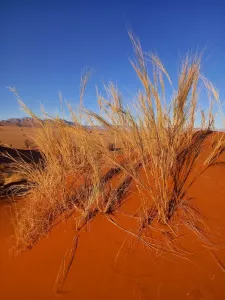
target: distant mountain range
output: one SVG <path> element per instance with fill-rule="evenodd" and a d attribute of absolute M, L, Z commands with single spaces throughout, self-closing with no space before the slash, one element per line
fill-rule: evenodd
<path fill-rule="evenodd" d="M 22 118 L 10 118 L 6 120 L 0 120 L 0 126 L 10 126 L 27 127 L 36 127 L 37 125 L 33 119 L 29 117 L 24 117 Z M 63 121 L 70 125 L 72 125 L 75 123 L 65 120 L 61 120 Z M 45 120 L 42 121 L 45 122 Z"/>
<path fill-rule="evenodd" d="M 9 126 L 26 127 L 38 127 L 38 125 L 35 121 L 35 120 L 29 117 L 25 117 L 21 118 L 11 118 L 4 120 L 0 120 L 0 126 Z M 97 125 L 93 126 L 84 126 L 91 130 L 93 128 L 101 130 L 104 129 L 102 126 L 98 126 Z M 62 119 L 60 120 L 62 121 L 69 125 L 74 125 L 74 122 L 69 121 Z M 44 119 L 46 120 L 42 120 L 42 122 L 51 121 L 51 119 Z"/>
<path fill-rule="evenodd" d="M 33 119 L 29 117 L 24 117 L 22 118 L 11 118 L 4 120 L 0 120 L 0 126 L 9 126 L 26 127 L 37 127 L 37 125 Z M 94 125 L 96 126 L 87 126 L 85 127 L 89 128 L 90 130 L 94 128 L 96 129 L 97 127 L 99 130 L 103 130 L 104 128 L 105 127 Z M 74 125 L 74 123 L 73 122 L 61 119 L 63 121 L 69 125 Z M 216 131 L 220 131 L 224 132 L 225 130 L 221 128 L 217 128 Z M 50 119 L 46 120 L 43 120 L 43 122 L 48 121 L 50 121 Z M 200 129 L 201 128 L 196 128 L 196 130 Z"/>

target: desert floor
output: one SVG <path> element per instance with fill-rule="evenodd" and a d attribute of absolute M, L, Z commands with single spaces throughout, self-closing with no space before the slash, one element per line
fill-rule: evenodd
<path fill-rule="evenodd" d="M 31 127 L 8 126 L 0 126 L 0 144 L 3 143 L 12 147 L 19 149 L 26 149 L 25 140 L 31 140 L 30 137 L 31 136 L 32 136 L 34 129 Z"/>
<path fill-rule="evenodd" d="M 131 300 L 150 299 L 201 299 L 208 300 L 225 298 L 225 180 L 225 167 L 219 166 L 208 170 L 190 189 L 189 195 L 193 197 L 196 205 L 206 218 L 205 222 L 210 227 L 214 241 L 220 244 L 215 252 L 219 260 L 215 259 L 208 247 L 203 247 L 200 241 L 191 233 L 180 237 L 178 242 L 193 253 L 185 259 L 167 254 L 156 254 L 144 248 L 142 244 L 132 239 L 125 233 L 102 217 L 97 217 L 88 229 L 81 232 L 78 246 L 74 261 L 62 292 L 57 294 L 54 290 L 54 285 L 63 256 L 70 246 L 73 238 L 75 225 L 73 217 L 55 227 L 50 234 L 31 250 L 22 253 L 17 256 L 11 256 L 10 251 L 12 246 L 10 237 L 13 233 L 13 211 L 7 200 L 0 200 L 0 299 L 42 299 L 46 300 L 62 298 L 66 299 L 127 299 Z M 21 128 L 16 128 L 14 134 L 12 128 L 0 130 L 0 140 L 19 148 L 24 148 L 23 132 L 27 132 L 33 129 L 27 128 L 22 131 Z M 123 210 L 131 212 L 135 204 L 135 194 L 131 194 L 124 205 Z M 119 222 L 129 229 L 133 226 L 129 218 L 123 216 Z"/>

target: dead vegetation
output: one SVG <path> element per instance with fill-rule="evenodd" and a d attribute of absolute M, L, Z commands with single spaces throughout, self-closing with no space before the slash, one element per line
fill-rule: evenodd
<path fill-rule="evenodd" d="M 210 243 L 203 220 L 188 192 L 193 183 L 210 167 L 223 163 L 218 160 L 225 148 L 225 134 L 215 132 L 215 107 L 222 113 L 220 102 L 216 89 L 200 72 L 201 56 L 187 56 L 182 66 L 176 91 L 166 70 L 157 56 L 144 54 L 138 39 L 130 33 L 130 37 L 136 58 L 131 63 L 143 87 L 138 93 L 132 104 L 125 106 L 120 92 L 112 82 L 106 88 L 108 98 L 97 95 L 101 114 L 96 113 L 83 106 L 83 97 L 89 74 L 83 80 L 80 101 L 80 111 L 76 112 L 69 108 L 74 125 L 70 125 L 56 118 L 52 118 L 51 122 L 43 122 L 28 109 L 13 89 L 21 105 L 39 126 L 34 141 L 43 156 L 44 165 L 32 165 L 22 160 L 14 163 L 14 168 L 32 184 L 32 188 L 24 201 L 23 205 L 15 205 L 16 218 L 15 225 L 16 245 L 18 249 L 30 248 L 46 235 L 55 223 L 71 214 L 76 216 L 77 230 L 72 249 L 67 256 L 68 266 L 60 276 L 60 283 L 64 282 L 74 257 L 78 241 L 77 233 L 94 219 L 98 214 L 102 214 L 111 223 L 154 250 L 170 252 L 176 255 L 186 255 L 186 252 L 177 247 L 173 242 L 184 227 L 193 232 L 205 243 Z M 131 184 L 135 186 L 138 193 L 139 208 L 135 214 L 130 216 L 137 222 L 136 231 L 132 232 L 120 225 L 117 218 L 121 207 Z M 209 96 L 209 112 L 201 111 L 198 102 L 200 84 L 206 88 Z M 170 85 L 174 95 L 170 101 L 166 98 L 164 77 Z M 103 130 L 111 137 L 110 145 L 104 139 Z M 196 130 L 196 121 L 201 113 L 201 126 Z M 148 70 L 150 64 L 153 71 L 150 78 Z M 155 232 L 161 237 L 155 239 Z M 89 127 L 83 126 L 85 120 Z"/>

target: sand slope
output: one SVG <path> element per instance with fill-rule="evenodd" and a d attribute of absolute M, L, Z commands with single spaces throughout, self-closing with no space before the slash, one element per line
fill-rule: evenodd
<path fill-rule="evenodd" d="M 72 218 L 53 229 L 49 236 L 40 242 L 34 249 L 23 253 L 16 257 L 10 257 L 8 252 L 10 247 L 8 238 L 13 231 L 9 220 L 10 208 L 5 202 L 0 205 L 0 278 L 1 285 L 0 299 L 82 299 L 186 299 L 225 299 L 225 274 L 215 261 L 207 248 L 201 246 L 200 242 L 191 234 L 180 239 L 180 243 L 195 253 L 186 260 L 169 255 L 165 255 L 157 257 L 147 250 L 139 243 L 133 243 L 130 251 L 128 245 L 131 240 L 126 234 L 100 216 L 93 222 L 89 231 L 84 231 L 80 234 L 80 238 L 74 262 L 68 277 L 62 294 L 56 294 L 53 290 L 54 283 L 64 254 L 70 245 L 74 234 L 74 222 Z M 225 238 L 225 185 L 224 181 L 225 175 L 225 168 L 220 166 L 207 171 L 192 187 L 189 194 L 194 197 L 197 205 L 208 219 L 206 221 L 215 235 Z M 225 266 L 225 249 L 221 248 L 216 253 L 221 261 Z M 122 220 L 126 225 L 129 229 L 129 220 Z M 127 242 L 124 247 L 120 248 L 126 238 Z M 129 210 L 128 201 L 124 209 Z"/>

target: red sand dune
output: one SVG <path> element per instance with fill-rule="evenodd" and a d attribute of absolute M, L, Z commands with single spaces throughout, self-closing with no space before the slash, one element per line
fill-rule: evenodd
<path fill-rule="evenodd" d="M 217 166 L 206 171 L 195 183 L 189 191 L 189 196 L 193 197 L 196 205 L 206 218 L 205 222 L 210 228 L 214 240 L 222 245 L 215 252 L 218 259 L 215 258 L 207 247 L 203 247 L 200 241 L 191 233 L 179 238 L 178 242 L 193 253 L 186 259 L 168 254 L 161 254 L 157 255 L 144 247 L 141 243 L 133 239 L 100 215 L 92 222 L 90 228 L 81 231 L 75 258 L 62 292 L 57 294 L 54 289 L 54 284 L 64 255 L 71 245 L 75 232 L 75 222 L 72 216 L 68 221 L 56 226 L 49 235 L 31 250 L 22 253 L 17 256 L 9 255 L 11 245 L 9 237 L 13 234 L 13 227 L 11 223 L 13 216 L 10 205 L 5 201 L 0 203 L 0 299 L 42 299 L 46 300 L 62 298 L 66 300 L 71 299 L 127 299 L 131 300 L 148 299 L 204 299 L 208 300 L 225 298 L 225 192 L 225 167 Z M 131 212 L 134 208 L 137 199 L 135 194 L 130 194 L 123 206 L 123 210 Z M 120 219 L 118 222 L 128 229 L 132 229 L 133 225 L 129 218 L 119 214 Z"/>

